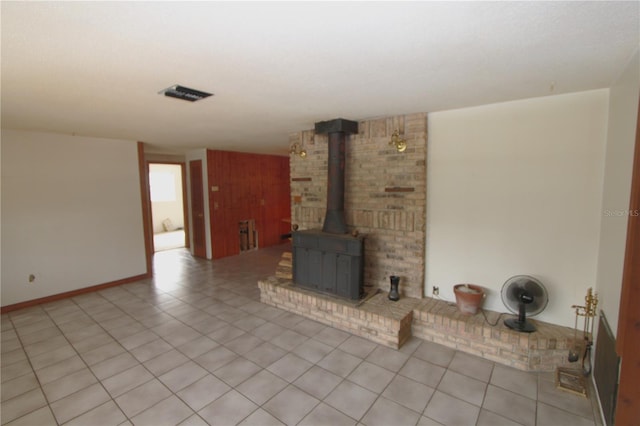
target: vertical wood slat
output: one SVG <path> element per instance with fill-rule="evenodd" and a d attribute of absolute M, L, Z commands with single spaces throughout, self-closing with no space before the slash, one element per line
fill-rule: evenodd
<path fill-rule="evenodd" d="M 191 218 L 191 222 L 193 234 L 193 255 L 199 257 L 206 258 L 207 254 L 206 248 L 206 244 L 204 212 L 204 200 L 203 189 L 204 179 L 201 160 L 193 160 L 189 162 L 189 170 L 191 191 L 191 203 L 192 209 Z"/>
<path fill-rule="evenodd" d="M 289 177 L 289 157 L 208 150 L 207 156 L 210 186 L 218 187 L 218 191 L 213 191 L 209 187 L 211 230 L 211 236 L 214 259 L 237 254 L 240 252 L 239 222 L 254 219 L 259 247 L 265 247 L 281 243 L 280 235 L 289 231 L 288 224 L 282 220 L 290 216 Z"/>

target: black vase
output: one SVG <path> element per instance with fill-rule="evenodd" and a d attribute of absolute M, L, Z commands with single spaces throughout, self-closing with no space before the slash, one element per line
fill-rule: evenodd
<path fill-rule="evenodd" d="M 399 300 L 399 295 L 398 288 L 400 277 L 391 275 L 390 278 L 391 288 L 388 297 L 390 300 L 395 301 Z"/>

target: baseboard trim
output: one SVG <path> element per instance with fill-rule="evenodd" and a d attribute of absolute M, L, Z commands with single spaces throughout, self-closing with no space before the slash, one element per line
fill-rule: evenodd
<path fill-rule="evenodd" d="M 151 274 L 147 273 L 130 277 L 110 282 L 65 292 L 27 301 L 21 302 L 14 304 L 0 307 L 0 313 L 4 314 L 9 312 L 59 300 L 77 296 L 82 294 L 89 293 L 137 281 L 151 277 Z"/>

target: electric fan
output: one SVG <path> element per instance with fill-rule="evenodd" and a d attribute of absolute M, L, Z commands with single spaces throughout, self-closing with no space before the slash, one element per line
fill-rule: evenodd
<path fill-rule="evenodd" d="M 510 278 L 505 282 L 502 288 L 501 293 L 502 300 L 505 306 L 512 312 L 518 314 L 518 319 L 512 318 L 504 320 L 504 324 L 508 327 L 517 331 L 529 333 L 536 330 L 535 326 L 526 320 L 527 315 L 532 316 L 536 315 L 544 310 L 548 302 L 548 295 L 542 283 L 534 277 L 526 275 L 518 275 Z"/>

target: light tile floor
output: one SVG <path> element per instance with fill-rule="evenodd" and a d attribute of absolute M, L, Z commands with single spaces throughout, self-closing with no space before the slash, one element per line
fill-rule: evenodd
<path fill-rule="evenodd" d="M 208 425 L 393 425 L 600 425 L 589 400 L 555 389 L 552 373 L 539 374 L 522 372 L 415 338 L 396 351 L 259 302 L 258 279 L 273 274 L 284 246 L 254 251 L 215 261 L 193 259 L 184 248 L 155 254 L 155 278 L 2 315 L 2 382 L 1 423 L 12 425 Z"/>

